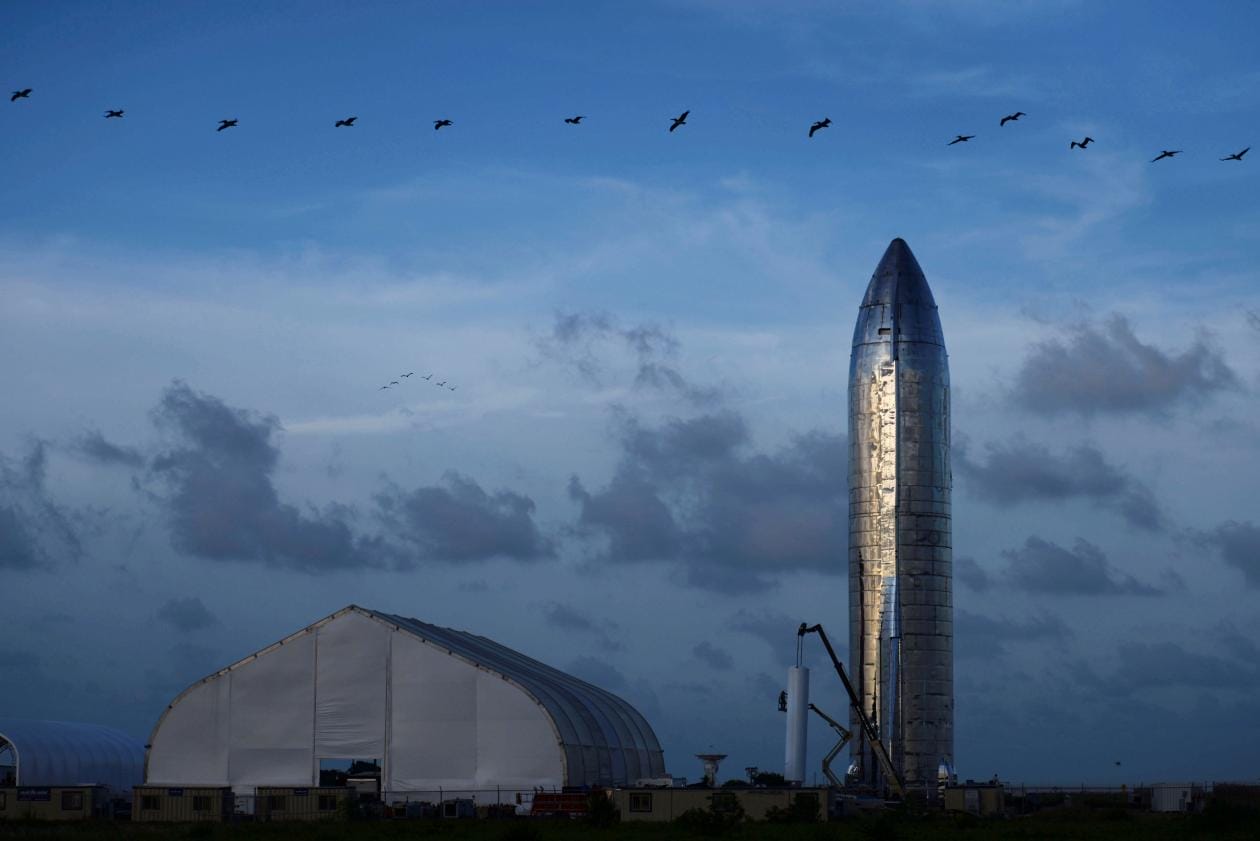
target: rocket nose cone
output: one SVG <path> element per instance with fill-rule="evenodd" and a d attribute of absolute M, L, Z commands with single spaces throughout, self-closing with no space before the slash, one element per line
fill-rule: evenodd
<path fill-rule="evenodd" d="M 899 237 L 891 241 L 879 263 L 869 283 L 862 306 L 903 304 L 936 306 L 932 293 L 919 263 L 905 241 Z"/>

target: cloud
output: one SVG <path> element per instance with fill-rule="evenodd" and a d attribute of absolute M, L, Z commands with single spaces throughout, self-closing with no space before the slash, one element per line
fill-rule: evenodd
<path fill-rule="evenodd" d="M 114 444 L 106 439 L 99 430 L 90 430 L 82 435 L 73 445 L 73 449 L 93 462 L 104 465 L 117 465 L 134 468 L 142 468 L 145 461 L 144 457 L 138 449 Z"/>
<path fill-rule="evenodd" d="M 166 389 L 152 416 L 158 427 L 171 433 L 177 442 L 151 460 L 150 470 L 160 489 L 154 495 L 168 515 L 175 547 L 191 556 L 216 561 L 247 561 L 312 573 L 383 566 L 388 554 L 382 545 L 356 537 L 350 525 L 351 511 L 344 506 L 330 506 L 322 512 L 311 508 L 304 512 L 280 501 L 272 480 L 280 453 L 272 440 L 281 428 L 276 418 L 231 407 L 214 396 L 196 392 L 178 380 Z"/>
<path fill-rule="evenodd" d="M 1017 438 L 1004 444 L 991 443 L 986 446 L 987 461 L 972 460 L 968 447 L 956 446 L 954 463 L 960 475 L 970 483 L 972 491 L 981 499 L 1002 507 L 1030 501 L 1062 501 L 1078 497 L 1090 499 L 1114 509 L 1133 527 L 1150 531 L 1162 530 L 1165 519 L 1149 488 L 1108 462 L 1100 450 L 1090 444 L 1081 444 L 1061 454 L 1052 453 L 1047 447 Z"/>
<path fill-rule="evenodd" d="M 1255 330 L 1260 331 L 1260 312 L 1249 310 L 1245 314 L 1247 324 Z"/>
<path fill-rule="evenodd" d="M 37 440 L 31 443 L 25 456 L 15 461 L 0 453 L 0 569 L 29 570 L 53 566 L 61 559 L 75 560 L 82 556 L 84 547 L 74 523 L 75 513 L 54 500 L 48 493 L 46 487 L 48 448 L 45 442 Z"/>
<path fill-rule="evenodd" d="M 1160 595 L 1167 591 L 1140 582 L 1114 569 L 1100 548 L 1079 537 L 1070 550 L 1036 536 L 1030 536 L 1020 549 L 1007 550 L 1002 553 L 1010 562 L 1005 577 L 1011 585 L 1028 592 L 1055 595 Z"/>
<path fill-rule="evenodd" d="M 1238 378 L 1217 349 L 1209 345 L 1204 337 L 1199 337 L 1189 349 L 1177 355 L 1139 341 L 1125 317 L 1116 314 L 1100 326 L 1088 322 L 1069 328 L 1065 337 L 1051 339 L 1035 344 L 1017 373 L 1013 389 L 1014 402 L 1028 410 L 1045 414 L 1073 412 L 1088 416 L 1098 413 L 1164 413 L 1182 403 L 1189 403 L 1238 386 Z"/>
<path fill-rule="evenodd" d="M 584 656 L 571 661 L 565 670 L 583 680 L 603 689 L 615 692 L 624 690 L 629 687 L 629 683 L 622 673 L 602 659 L 589 656 Z"/>
<path fill-rule="evenodd" d="M 752 635 L 762 640 L 778 655 L 785 655 L 790 652 L 801 620 L 782 613 L 767 611 L 752 612 L 741 609 L 730 621 L 729 625 L 734 630 Z"/>
<path fill-rule="evenodd" d="M 734 660 L 728 652 L 715 646 L 707 641 L 702 641 L 693 647 L 692 652 L 694 657 L 715 670 L 727 671 L 734 668 Z"/>
<path fill-rule="evenodd" d="M 646 426 L 633 417 L 623 415 L 618 432 L 622 458 L 606 487 L 592 492 L 575 476 L 570 482 L 570 497 L 580 505 L 576 532 L 605 540 L 605 558 L 612 562 L 672 561 L 678 564 L 685 584 L 724 593 L 759 592 L 773 585 L 775 573 L 803 569 L 838 573 L 845 567 L 835 559 L 847 557 L 847 453 L 843 437 L 822 430 L 799 435 L 775 454 L 753 451 L 744 417 L 734 411 L 723 410 L 686 419 L 671 418 L 656 426 Z"/>
<path fill-rule="evenodd" d="M 624 647 L 609 635 L 608 630 L 587 614 L 575 608 L 555 602 L 543 606 L 543 615 L 546 623 L 552 627 L 596 640 L 600 647 L 608 651 L 621 651 Z M 616 623 L 604 622 L 605 626 L 616 627 Z"/>
<path fill-rule="evenodd" d="M 635 388 L 675 394 L 693 405 L 703 406 L 715 403 L 720 397 L 720 390 L 695 385 L 687 380 L 673 363 L 680 345 L 676 337 L 660 325 L 650 324 L 622 327 L 613 316 L 603 312 L 583 313 L 557 312 L 551 333 L 536 340 L 535 344 L 544 356 L 572 368 L 585 380 L 594 385 L 602 385 L 613 362 L 606 358 L 608 347 L 633 355 L 635 367 L 632 383 Z"/>
<path fill-rule="evenodd" d="M 955 650 L 957 657 L 988 657 L 1009 653 L 1008 644 L 1014 642 L 1043 641 L 1063 643 L 1072 635 L 1070 631 L 1059 617 L 1043 614 L 1022 620 L 990 617 L 956 609 L 954 616 Z"/>
<path fill-rule="evenodd" d="M 955 579 L 976 593 L 987 591 L 993 583 L 991 574 L 986 570 L 973 558 L 969 556 L 959 556 L 954 561 L 954 575 Z"/>
<path fill-rule="evenodd" d="M 165 602 L 157 612 L 158 618 L 170 625 L 178 631 L 185 632 L 191 632 L 211 627 L 218 624 L 218 620 L 206 607 L 199 597 L 186 597 L 171 599 Z"/>
<path fill-rule="evenodd" d="M 415 561 L 477 561 L 501 558 L 529 561 L 552 557 L 556 554 L 552 542 L 541 534 L 533 518 L 535 504 L 530 497 L 504 489 L 488 493 L 473 479 L 453 471 L 445 474 L 442 485 L 424 486 L 407 491 L 392 486 L 376 495 L 379 515 L 389 528 L 412 549 L 411 559 Z"/>
<path fill-rule="evenodd" d="M 1199 652 L 1192 652 L 1175 642 L 1134 642 L 1122 644 L 1117 648 L 1119 666 L 1114 674 L 1103 681 L 1109 688 L 1118 692 L 1130 692 L 1167 687 L 1188 687 L 1199 690 L 1214 689 L 1248 690 L 1260 687 L 1260 669 L 1255 661 L 1242 662 Z"/>
<path fill-rule="evenodd" d="M 1225 563 L 1241 571 L 1248 587 L 1260 587 L 1260 529 L 1250 521 L 1239 522 L 1230 520 L 1220 524 L 1214 530 L 1203 535 L 1204 539 L 1218 550 Z"/>

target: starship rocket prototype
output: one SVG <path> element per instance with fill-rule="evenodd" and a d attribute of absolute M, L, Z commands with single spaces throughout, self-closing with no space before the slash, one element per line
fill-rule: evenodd
<path fill-rule="evenodd" d="M 935 787 L 940 773 L 953 773 L 953 675 L 950 414 L 948 361 L 936 304 L 921 268 L 906 242 L 893 239 L 871 278 L 856 321 L 849 374 L 849 551 L 850 659 L 855 690 L 907 788 Z M 853 744 L 851 772 L 867 783 L 878 783 L 881 774 L 866 738 L 859 736 Z M 853 733 L 863 733 L 854 716 Z"/>

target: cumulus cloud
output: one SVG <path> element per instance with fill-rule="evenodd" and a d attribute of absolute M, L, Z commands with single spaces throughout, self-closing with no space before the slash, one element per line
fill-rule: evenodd
<path fill-rule="evenodd" d="M 1099 449 L 1089 444 L 1082 444 L 1057 454 L 1045 446 L 1018 438 L 1005 443 L 991 443 L 985 446 L 985 461 L 973 458 L 969 446 L 955 447 L 954 465 L 973 493 L 986 501 L 1003 507 L 1033 501 L 1063 501 L 1076 498 L 1089 499 L 1115 510 L 1132 527 L 1150 531 L 1162 530 L 1165 519 L 1149 488 L 1119 468 L 1109 463 Z"/>
<path fill-rule="evenodd" d="M 756 612 L 741 610 L 728 622 L 733 630 L 749 634 L 762 640 L 777 654 L 784 654 L 790 652 L 801 620 L 782 613 L 764 610 Z"/>
<path fill-rule="evenodd" d="M 555 317 L 551 332 L 535 341 L 544 356 L 572 368 L 586 381 L 601 386 L 617 362 L 609 359 L 609 352 L 629 353 L 634 361 L 633 387 L 674 394 L 695 405 L 708 405 L 717 401 L 721 394 L 717 389 L 696 385 L 683 376 L 674 363 L 680 345 L 676 337 L 660 325 L 651 324 L 623 327 L 608 313 L 572 313 L 558 312 Z"/>
<path fill-rule="evenodd" d="M 1162 595 L 1166 590 L 1143 583 L 1114 569 L 1101 549 L 1088 541 L 1078 538 L 1070 549 L 1036 536 L 1030 536 L 1020 548 L 1002 552 L 1010 562 L 1006 574 L 1007 580 L 1015 587 L 1029 592 L 1056 595 Z"/>
<path fill-rule="evenodd" d="M 583 680 L 605 690 L 616 692 L 628 689 L 629 683 L 625 676 L 617 669 L 602 659 L 589 656 L 584 656 L 571 661 L 565 670 Z"/>
<path fill-rule="evenodd" d="M 1113 690 L 1127 692 L 1166 687 L 1189 687 L 1197 690 L 1216 689 L 1248 690 L 1260 687 L 1260 669 L 1255 661 L 1240 662 L 1211 654 L 1189 651 L 1177 642 L 1133 642 L 1121 644 L 1118 648 L 1119 667 L 1106 681 Z"/>
<path fill-rule="evenodd" d="M 91 461 L 104 465 L 115 465 L 133 468 L 143 467 L 145 460 L 141 452 L 136 448 L 116 444 L 106 439 L 99 430 L 90 430 L 82 435 L 73 445 L 73 449 Z"/>
<path fill-rule="evenodd" d="M 957 581 L 975 592 L 983 592 L 989 589 L 993 582 L 991 574 L 973 558 L 969 556 L 961 556 L 954 559 L 954 576 Z"/>
<path fill-rule="evenodd" d="M 1060 618 L 1046 614 L 1030 617 L 1022 620 L 1003 617 L 998 618 L 981 615 L 962 610 L 956 610 L 954 616 L 955 651 L 959 657 L 989 657 L 1009 652 L 1008 645 L 1013 642 L 1045 641 L 1063 643 L 1071 636 L 1071 632 Z"/>
<path fill-rule="evenodd" d="M 229 406 L 214 396 L 196 392 L 180 381 L 168 386 L 152 415 L 157 426 L 172 435 L 175 442 L 152 460 L 150 469 L 161 490 L 154 495 L 167 511 L 175 546 L 189 555 L 215 561 L 250 561 L 312 573 L 384 566 L 388 554 L 381 543 L 356 537 L 351 525 L 352 512 L 344 505 L 304 511 L 280 501 L 272 479 L 280 455 L 274 440 L 281 424 L 273 417 Z"/>
<path fill-rule="evenodd" d="M 1101 325 L 1085 323 L 1067 329 L 1067 335 L 1035 344 L 1025 359 L 1014 381 L 1013 396 L 1017 404 L 1028 410 L 1048 414 L 1071 412 L 1082 414 L 1147 412 L 1164 413 L 1184 402 L 1192 402 L 1238 386 L 1238 378 L 1219 352 L 1201 336 L 1183 353 L 1168 352 L 1138 339 L 1126 318 L 1116 314 Z"/>
<path fill-rule="evenodd" d="M 423 486 L 408 491 L 392 486 L 376 495 L 380 516 L 390 529 L 413 550 L 407 556 L 413 561 L 476 561 L 500 558 L 528 561 L 554 556 L 553 543 L 541 534 L 533 518 L 535 504 L 530 497 L 504 489 L 488 493 L 474 480 L 456 472 L 447 472 L 441 485 Z"/>
<path fill-rule="evenodd" d="M 0 453 L 0 569 L 27 570 L 53 566 L 60 559 L 75 560 L 83 555 L 82 539 L 74 525 L 74 512 L 52 499 L 46 488 L 48 449 L 46 442 L 34 441 L 25 456 L 14 460 Z"/>
<path fill-rule="evenodd" d="M 157 611 L 157 617 L 180 632 L 191 632 L 205 629 L 218 624 L 218 620 L 198 597 L 186 597 L 167 600 Z"/>
<path fill-rule="evenodd" d="M 695 658 L 715 670 L 726 671 L 734 668 L 734 659 L 728 652 L 714 645 L 708 641 L 702 641 L 693 647 L 692 653 Z"/>
<path fill-rule="evenodd" d="M 1204 539 L 1218 550 L 1225 563 L 1241 571 L 1248 587 L 1260 587 L 1260 529 L 1250 521 L 1239 522 L 1230 520 L 1218 525 L 1214 530 L 1203 535 Z"/>
<path fill-rule="evenodd" d="M 594 640 L 606 651 L 622 651 L 623 645 L 611 637 L 608 629 L 617 627 L 616 623 L 606 621 L 598 622 L 590 615 L 576 608 L 555 602 L 543 606 L 543 617 L 547 624 L 555 628 Z"/>
<path fill-rule="evenodd" d="M 1260 312 L 1248 310 L 1245 315 L 1248 324 L 1255 330 L 1260 331 Z"/>
<path fill-rule="evenodd" d="M 754 451 L 743 416 L 728 409 L 686 419 L 670 419 L 657 426 L 646 426 L 633 417 L 622 417 L 618 435 L 622 456 L 613 476 L 605 487 L 591 492 L 577 476 L 570 481 L 570 497 L 580 505 L 577 532 L 605 540 L 605 558 L 611 562 L 670 561 L 678 563 L 686 584 L 721 592 L 756 592 L 772 586 L 774 572 L 805 569 L 835 573 L 845 567 L 835 561 L 847 557 L 847 453 L 843 437 L 820 430 L 798 436 L 776 453 Z"/>

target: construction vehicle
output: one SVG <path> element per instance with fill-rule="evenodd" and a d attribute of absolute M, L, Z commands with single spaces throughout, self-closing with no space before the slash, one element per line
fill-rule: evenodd
<path fill-rule="evenodd" d="M 833 786 L 840 788 L 844 786 L 842 780 L 835 775 L 831 768 L 831 764 L 834 759 L 851 739 L 852 733 L 811 702 L 807 707 L 826 722 L 840 735 L 840 739 L 826 755 L 823 760 L 822 765 L 823 774 Z"/>
<path fill-rule="evenodd" d="M 863 710 L 861 703 L 841 662 L 834 650 L 821 624 L 810 626 L 802 622 L 798 629 L 798 643 L 806 634 L 814 633 L 818 634 L 848 695 L 852 709 L 861 725 L 862 732 L 881 768 L 887 783 L 897 796 L 904 799 L 906 795 L 904 784 L 896 770 L 887 751 L 870 719 Z M 837 749 L 842 746 L 848 740 L 843 738 L 841 744 Z"/>

